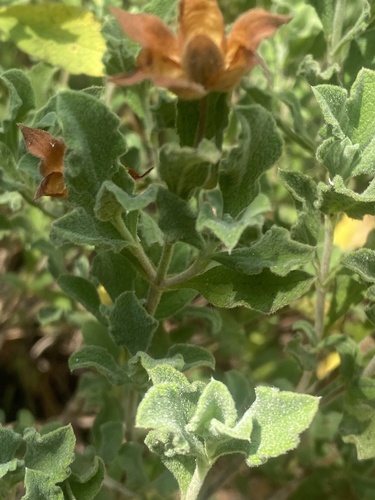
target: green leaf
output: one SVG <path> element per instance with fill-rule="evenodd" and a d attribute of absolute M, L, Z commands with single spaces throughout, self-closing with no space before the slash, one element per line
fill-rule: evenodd
<path fill-rule="evenodd" d="M 196 217 L 186 202 L 172 193 L 165 189 L 160 188 L 158 192 L 156 203 L 159 211 L 159 226 L 170 243 L 178 241 L 182 241 L 200 249 L 203 247 L 203 239 L 197 231 L 195 227 L 196 221 Z"/>
<path fill-rule="evenodd" d="M 6 8 L 0 9 L 0 30 L 23 51 L 32 56 L 43 60 L 53 65 L 60 66 L 70 73 L 77 74 L 84 73 L 91 76 L 104 76 L 102 58 L 106 49 L 105 42 L 100 32 L 100 23 L 96 20 L 91 12 L 85 11 L 73 6 L 53 4 L 41 4 L 39 5 L 17 5 Z"/>
<path fill-rule="evenodd" d="M 375 283 L 375 251 L 367 248 L 361 248 L 344 256 L 342 260 L 342 264 L 349 269 L 354 272 L 359 274 L 363 280 L 367 281 L 365 282 Z"/>
<path fill-rule="evenodd" d="M 117 362 L 114 357 L 110 354 L 106 348 L 95 346 L 86 346 L 73 353 L 69 359 L 69 367 L 72 371 L 77 369 L 86 368 L 92 368 L 104 375 L 113 386 L 118 386 L 123 385 L 130 380 L 126 372 Z"/>
<path fill-rule="evenodd" d="M 187 426 L 187 430 L 196 433 L 204 439 L 212 438 L 215 433 L 215 428 L 212 427 L 212 421 L 218 421 L 228 427 L 233 427 L 237 419 L 237 413 L 233 399 L 228 389 L 222 382 L 211 380 L 204 389 L 199 399 L 194 413 Z"/>
<path fill-rule="evenodd" d="M 185 455 L 190 452 L 188 443 L 183 440 L 184 429 L 188 419 L 185 406 L 182 402 L 181 395 L 181 389 L 175 383 L 164 383 L 150 388 L 142 400 L 138 408 L 136 423 L 137 427 L 143 428 L 164 429 L 180 435 L 179 441 L 174 449 L 171 447 L 169 455 L 176 455 L 181 454 Z M 164 436 L 168 439 L 168 436 Z"/>
<path fill-rule="evenodd" d="M 64 481 L 70 474 L 69 466 L 74 459 L 74 455 L 75 437 L 71 425 L 66 425 L 46 434 L 40 435 L 35 429 L 29 428 L 24 431 L 24 439 L 27 445 L 26 453 L 24 457 L 26 470 L 29 469 L 42 473 L 46 481 L 50 484 L 55 484 Z"/>
<path fill-rule="evenodd" d="M 266 268 L 270 269 L 273 273 L 281 276 L 285 276 L 291 271 L 311 261 L 313 251 L 314 247 L 291 240 L 289 231 L 284 228 L 274 226 L 268 231 L 267 231 L 261 240 L 246 248 L 239 248 L 230 253 L 223 253 L 215 254 L 213 258 L 225 266 L 242 272 L 249 275 L 259 274 Z"/>
<path fill-rule="evenodd" d="M 92 274 L 98 279 L 110 296 L 113 301 L 124 291 L 132 291 L 137 274 L 135 269 L 129 260 L 123 255 L 110 252 L 101 252 L 95 256 L 92 266 Z"/>
<path fill-rule="evenodd" d="M 315 9 L 322 23 L 322 24 L 327 37 L 332 33 L 334 18 L 336 0 L 308 0 L 308 3 L 312 5 Z"/>
<path fill-rule="evenodd" d="M 5 428 L 0 425 L 0 440 L 1 444 L 0 451 L 0 478 L 7 474 L 8 471 L 13 471 L 19 466 L 23 464 L 19 459 L 14 459 L 14 455 L 21 444 L 23 440 L 21 435 L 10 429 Z"/>
<path fill-rule="evenodd" d="M 317 205 L 322 212 L 328 214 L 333 214 L 345 212 L 350 217 L 356 219 L 362 219 L 365 214 L 375 215 L 375 184 L 371 183 L 367 189 L 360 194 L 357 193 L 349 188 L 345 187 L 343 179 L 338 175 L 333 178 L 329 185 L 321 183 L 319 185 L 319 197 Z"/>
<path fill-rule="evenodd" d="M 5 103 L 0 102 L 0 139 L 1 137 L 1 133 L 6 133 L 12 124 L 16 127 L 16 123 L 24 120 L 28 112 L 33 109 L 35 105 L 34 100 L 34 93 L 29 79 L 25 73 L 18 69 L 11 69 L 0 74 L 0 96 L 2 93 L 2 100 L 5 96 Z M 0 31 L 1 29 L 1 8 L 0 10 Z"/>
<path fill-rule="evenodd" d="M 146 473 L 144 469 L 145 464 L 143 458 L 144 446 L 137 442 L 126 442 L 121 448 L 118 455 L 125 470 L 127 475 L 127 481 L 126 483 L 128 488 L 136 491 L 142 488 L 149 483 Z"/>
<path fill-rule="evenodd" d="M 215 367 L 215 359 L 212 353 L 206 349 L 202 347 L 196 345 L 182 344 L 174 344 L 168 351 L 167 356 L 172 358 L 176 356 L 176 355 L 180 355 L 184 361 L 184 365 L 181 371 L 187 371 L 192 369 L 192 368 L 205 366 L 214 369 Z"/>
<path fill-rule="evenodd" d="M 35 469 L 26 468 L 24 482 L 26 494 L 23 496 L 23 500 L 44 500 L 48 498 L 50 500 L 64 500 L 64 495 L 60 487 L 55 485 L 55 482 L 50 480 L 50 479 L 46 473 Z M 53 457 L 49 459 L 53 461 Z"/>
<path fill-rule="evenodd" d="M 27 186 L 25 177 L 16 167 L 15 160 L 11 151 L 6 144 L 0 141 L 0 156 L 1 160 L 0 169 L 0 185 L 2 190 L 11 191 L 17 191 L 19 192 L 24 191 Z"/>
<path fill-rule="evenodd" d="M 89 212 L 93 212 L 96 196 L 104 181 L 111 179 L 118 170 L 117 158 L 125 151 L 124 139 L 118 131 L 119 119 L 101 102 L 87 93 L 71 91 L 65 91 L 57 95 L 57 109 L 64 133 L 64 140 L 70 150 L 65 157 L 65 177 L 69 193 L 69 199 L 73 204 L 84 208 Z"/>
<path fill-rule="evenodd" d="M 157 309 L 155 313 L 155 318 L 159 320 L 165 319 L 171 317 L 177 313 L 185 306 L 189 303 L 196 297 L 197 293 L 195 290 L 183 289 L 182 290 L 170 291 L 164 292 L 158 305 Z"/>
<path fill-rule="evenodd" d="M 165 181 L 170 191 L 183 199 L 187 199 L 193 194 L 195 189 L 205 186 L 214 174 L 215 167 L 220 158 L 220 153 L 211 142 L 205 140 L 200 143 L 198 149 L 189 148 L 187 147 L 181 148 L 175 144 L 171 143 L 166 144 L 160 149 L 159 170 L 161 179 Z"/>
<path fill-rule="evenodd" d="M 317 187 L 314 181 L 309 177 L 299 172 L 295 172 L 279 170 L 279 175 L 281 180 L 287 189 L 296 201 L 296 207 L 298 211 L 298 219 L 291 229 L 291 237 L 299 242 L 311 245 L 316 245 L 321 227 L 321 213 L 315 208 L 315 202 L 317 199 Z"/>
<path fill-rule="evenodd" d="M 314 93 L 321 108 L 326 122 L 328 126 L 325 140 L 317 151 L 317 158 L 324 163 L 332 176 L 339 174 L 345 179 L 351 176 L 356 176 L 362 174 L 374 174 L 375 150 L 375 108 L 373 104 L 375 97 L 375 72 L 368 69 L 363 69 L 359 72 L 351 90 L 349 99 L 345 89 L 329 85 L 320 85 L 313 88 Z"/>
<path fill-rule="evenodd" d="M 278 389 L 269 387 L 257 387 L 255 390 L 257 396 L 255 401 L 243 418 L 247 418 L 247 414 L 251 415 L 253 419 L 253 430 L 251 436 L 251 443 L 249 447 L 249 453 L 246 461 L 249 466 L 256 466 L 260 465 L 272 457 L 280 455 L 296 447 L 299 442 L 299 436 L 303 431 L 307 429 L 318 409 L 319 402 L 319 398 L 307 395 L 291 393 L 286 391 L 280 392 Z"/>
<path fill-rule="evenodd" d="M 75 498 L 81 500 L 92 500 L 100 490 L 105 474 L 105 468 L 104 463 L 100 457 L 95 456 L 91 467 L 81 475 L 73 474 L 68 479 L 71 491 Z"/>
<path fill-rule="evenodd" d="M 282 141 L 273 118 L 271 114 L 259 105 L 237 107 L 236 112 L 242 128 L 239 145 L 232 149 L 227 158 L 222 160 L 220 164 L 220 186 L 222 191 L 224 204 L 224 213 L 229 213 L 232 217 L 236 216 L 251 203 L 258 193 L 258 181 L 261 175 L 275 163 L 282 153 Z"/>
<path fill-rule="evenodd" d="M 148 314 L 144 308 L 140 303 L 133 292 L 123 292 L 116 300 L 109 317 L 109 331 L 114 340 L 117 345 L 126 347 L 133 356 L 139 351 L 146 351 L 154 333 L 158 325 L 158 321 Z"/>
<path fill-rule="evenodd" d="M 228 308 L 243 306 L 265 313 L 269 314 L 274 312 L 300 297 L 307 292 L 315 279 L 306 273 L 298 271 L 292 271 L 285 277 L 277 276 L 266 270 L 254 276 L 249 276 L 222 266 L 217 266 L 186 282 L 182 286 L 196 289 L 211 302 L 218 307 Z"/>
<path fill-rule="evenodd" d="M 58 284 L 62 290 L 75 300 L 79 302 L 101 322 L 105 324 L 106 321 L 100 312 L 100 308 L 101 302 L 95 286 L 89 281 L 79 276 L 67 275 L 63 275 L 58 278 Z"/>
<path fill-rule="evenodd" d="M 198 101 L 191 101 L 177 100 L 177 122 L 176 124 L 181 146 L 187 146 L 194 147 L 195 145 L 197 131 L 201 125 L 202 116 L 205 120 L 205 126 L 204 137 L 215 142 L 216 146 L 221 149 L 224 130 L 228 123 L 228 118 L 229 110 L 227 94 L 211 92 L 205 99 Z"/>
<path fill-rule="evenodd" d="M 270 209 L 269 200 L 265 197 L 259 194 L 253 201 L 235 221 L 229 214 L 225 214 L 221 220 L 216 214 L 216 207 L 213 207 L 207 202 L 203 204 L 198 215 L 196 226 L 198 231 L 202 231 L 208 229 L 231 251 L 238 243 L 243 232 L 249 227 L 255 227 L 260 229 L 264 222 L 264 218 L 261 214 Z"/>
<path fill-rule="evenodd" d="M 61 246 L 70 243 L 78 245 L 89 245 L 94 246 L 98 249 L 119 252 L 127 245 L 115 228 L 110 222 L 100 222 L 90 215 L 82 208 L 76 208 L 54 222 L 52 226 L 50 237 L 53 244 L 57 246 Z"/>
<path fill-rule="evenodd" d="M 339 319 L 351 311 L 352 306 L 361 303 L 366 286 L 353 279 L 352 274 L 350 271 L 344 269 L 335 275 L 334 288 L 332 292 L 332 299 L 325 327 L 327 330 Z"/>
<path fill-rule="evenodd" d="M 340 425 L 340 433 L 345 443 L 352 443 L 356 447 L 358 459 L 361 460 L 370 459 L 375 457 L 375 412 L 373 407 L 375 398 L 375 384 L 373 379 L 366 377 L 352 380 L 348 388 L 346 395 L 344 416 Z"/>
<path fill-rule="evenodd" d="M 100 425 L 100 437 L 96 441 L 95 445 L 96 445 L 98 455 L 103 459 L 105 463 L 111 462 L 115 459 L 123 441 L 124 437 L 124 426 L 122 421 L 118 420 L 115 421 L 107 420 Z"/>
<path fill-rule="evenodd" d="M 154 185 L 150 185 L 145 191 L 137 195 L 133 195 L 129 194 L 111 181 L 105 181 L 102 185 L 98 193 L 95 206 L 95 213 L 98 219 L 102 221 L 109 221 L 114 219 L 123 213 L 127 213 L 133 211 L 140 210 L 155 202 L 158 186 Z"/>
<path fill-rule="evenodd" d="M 298 362 L 303 370 L 311 371 L 315 371 L 318 363 L 317 352 L 316 348 L 312 347 L 308 342 L 307 344 L 305 337 L 298 331 L 293 337 L 286 345 L 285 350 L 293 356 Z"/>

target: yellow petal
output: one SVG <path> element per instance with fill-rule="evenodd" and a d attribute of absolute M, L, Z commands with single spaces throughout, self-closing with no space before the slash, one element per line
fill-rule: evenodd
<path fill-rule="evenodd" d="M 287 23 L 291 19 L 289 16 L 275 15 L 262 9 L 253 9 L 246 12 L 237 19 L 234 24 L 231 32 L 228 38 L 228 43 L 226 55 L 226 61 L 229 67 L 237 66 L 241 64 L 246 64 L 246 58 L 242 56 L 236 61 L 239 57 L 238 52 L 245 48 L 249 54 L 249 63 L 253 65 L 254 61 L 251 58 L 251 53 L 255 53 L 261 41 L 265 38 L 272 36 L 280 25 Z"/>
<path fill-rule="evenodd" d="M 125 34 L 145 48 L 148 48 L 163 55 L 174 60 L 178 58 L 178 50 L 177 38 L 159 18 L 151 14 L 132 14 L 123 10 L 119 9 L 115 7 L 111 7 L 110 11 L 118 20 Z"/>
<path fill-rule="evenodd" d="M 365 243 L 369 234 L 375 227 L 375 217 L 366 214 L 362 220 L 352 219 L 345 215 L 344 215 L 336 227 L 334 238 L 334 244 L 344 250 L 353 250 L 362 247 Z"/>
<path fill-rule="evenodd" d="M 197 35 L 203 34 L 212 40 L 220 49 L 224 49 L 225 42 L 224 23 L 223 17 L 216 0 L 181 0 L 180 4 L 179 25 L 179 34 L 180 46 L 183 47 L 192 38 Z"/>
<path fill-rule="evenodd" d="M 341 358 L 337 352 L 332 352 L 325 358 L 320 362 L 317 368 L 316 373 L 318 379 L 321 380 L 325 378 L 327 376 L 335 369 L 339 366 L 341 362 Z"/>

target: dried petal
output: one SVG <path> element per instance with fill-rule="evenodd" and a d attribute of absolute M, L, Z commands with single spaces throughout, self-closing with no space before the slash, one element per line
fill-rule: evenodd
<path fill-rule="evenodd" d="M 35 198 L 38 198 L 44 195 L 65 198 L 67 197 L 67 190 L 65 186 L 63 178 L 64 162 L 64 156 L 66 149 L 65 143 L 61 140 L 56 138 L 44 130 L 36 129 L 20 124 L 19 125 L 25 140 L 26 147 L 29 153 L 41 159 L 39 169 L 42 176 L 45 177 L 38 188 Z"/>
<path fill-rule="evenodd" d="M 216 0 L 181 0 L 180 4 L 179 23 L 179 38 L 181 50 L 194 36 L 202 34 L 211 39 L 221 50 L 225 50 L 225 26 L 222 14 L 219 8 Z"/>
<path fill-rule="evenodd" d="M 162 21 L 157 17 L 151 14 L 133 14 L 111 6 L 110 11 L 117 19 L 126 35 L 141 45 L 142 47 L 150 49 L 154 52 L 160 53 L 165 57 L 175 60 L 178 58 L 178 46 L 176 37 Z"/>
<path fill-rule="evenodd" d="M 249 59 L 248 70 L 254 65 L 254 60 L 251 59 L 251 54 L 256 52 L 259 45 L 262 40 L 273 35 L 279 26 L 286 23 L 291 19 L 289 16 L 275 15 L 262 9 L 253 9 L 246 12 L 237 19 L 234 24 L 228 39 L 228 46 L 226 54 L 226 61 L 229 67 L 239 66 L 243 64 L 245 59 L 243 49 L 247 49 Z"/>
<path fill-rule="evenodd" d="M 34 197 L 34 201 L 35 200 L 42 196 L 50 196 L 64 199 L 68 197 L 68 192 L 66 187 L 64 183 L 63 174 L 59 172 L 53 172 L 44 178 L 40 184 Z"/>

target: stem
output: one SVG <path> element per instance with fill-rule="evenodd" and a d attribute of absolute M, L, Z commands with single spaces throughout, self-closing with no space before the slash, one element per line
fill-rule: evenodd
<path fill-rule="evenodd" d="M 187 269 L 179 274 L 170 278 L 167 278 L 164 282 L 165 289 L 174 286 L 179 285 L 192 278 L 204 271 L 210 261 L 210 259 L 206 257 L 198 257 L 196 261 Z"/>
<path fill-rule="evenodd" d="M 333 245 L 334 232 L 336 220 L 337 219 L 326 214 L 325 219 L 325 229 L 323 249 L 322 254 L 316 287 L 317 292 L 315 314 L 315 330 L 318 341 L 323 337 L 324 331 L 325 307 L 327 288 L 327 282 L 329 274 L 330 263 Z"/>
<path fill-rule="evenodd" d="M 153 281 L 150 286 L 149 292 L 145 307 L 149 314 L 153 315 L 154 314 L 159 303 L 161 297 L 163 293 L 163 289 L 161 287 L 167 273 L 171 260 L 173 252 L 173 244 L 169 243 L 165 243 L 163 250 L 156 273 L 155 279 Z"/>
<path fill-rule="evenodd" d="M 142 267 L 146 275 L 148 280 L 152 282 L 155 280 L 155 270 L 153 265 L 145 253 L 142 246 L 139 243 L 132 235 L 126 226 L 120 214 L 111 221 L 111 222 L 119 232 L 125 241 L 128 242 L 134 256 L 138 261 Z"/>
<path fill-rule="evenodd" d="M 199 119 L 197 128 L 194 140 L 194 148 L 197 148 L 199 144 L 205 136 L 206 126 L 207 113 L 208 107 L 208 96 L 204 96 L 200 101 L 199 106 Z"/>
<path fill-rule="evenodd" d="M 210 468 L 209 464 L 198 459 L 197 458 L 197 462 L 195 470 L 184 499 L 185 500 L 197 500 L 198 496 L 203 484 L 205 478 Z"/>
<path fill-rule="evenodd" d="M 322 254 L 317 272 L 316 291 L 315 320 L 315 324 L 314 326 L 317 340 L 320 341 L 322 338 L 324 333 L 325 311 L 327 288 L 327 284 L 329 276 L 331 255 L 332 253 L 334 232 L 336 221 L 336 217 L 325 215 L 324 234 L 324 240 Z M 304 371 L 297 387 L 297 392 L 305 392 L 308 386 L 312 376 L 312 371 Z"/>

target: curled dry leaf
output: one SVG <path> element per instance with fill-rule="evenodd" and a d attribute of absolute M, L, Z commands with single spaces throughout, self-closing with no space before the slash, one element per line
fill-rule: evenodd
<path fill-rule="evenodd" d="M 65 143 L 61 140 L 54 137 L 44 130 L 32 128 L 22 124 L 18 124 L 22 132 L 28 152 L 41 159 L 39 170 L 41 174 L 44 178 L 40 184 L 34 197 L 35 200 L 42 196 L 49 196 L 66 199 L 68 195 L 68 192 L 64 182 L 63 174 L 64 166 L 64 156 L 66 149 Z"/>
<path fill-rule="evenodd" d="M 177 34 L 173 33 L 159 18 L 150 14 L 133 14 L 114 7 L 110 9 L 127 35 L 142 46 L 136 62 L 135 73 L 116 76 L 110 79 L 116 84 L 131 85 L 150 79 L 155 85 L 167 88 L 183 99 L 200 99 L 210 91 L 227 92 L 237 85 L 244 74 L 261 61 L 256 51 L 262 40 L 273 35 L 278 27 L 290 20 L 289 16 L 275 15 L 262 9 L 251 9 L 240 16 L 234 23 L 230 35 L 226 37 L 223 17 L 216 0 L 181 0 L 179 6 L 179 16 Z"/>

